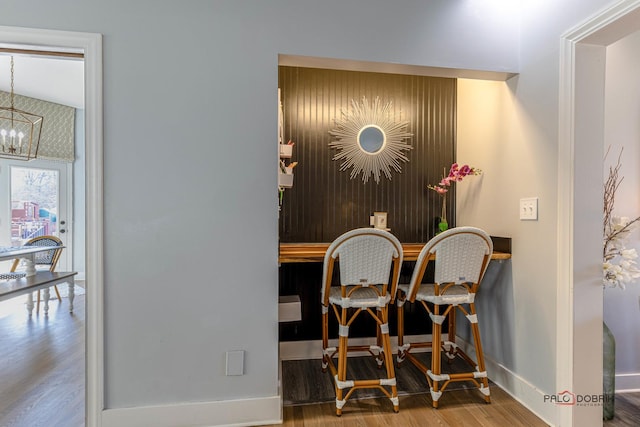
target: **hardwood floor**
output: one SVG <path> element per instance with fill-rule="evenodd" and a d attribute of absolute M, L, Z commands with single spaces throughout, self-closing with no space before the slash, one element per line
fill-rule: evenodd
<path fill-rule="evenodd" d="M 52 300 L 49 316 L 36 315 L 30 319 L 24 306 L 25 298 L 21 297 L 0 303 L 0 427 L 84 427 L 84 295 L 78 295 L 74 303 L 74 315 L 68 314 L 68 301 L 64 297 L 62 304 Z M 445 393 L 441 399 L 441 408 L 433 410 L 428 394 L 400 396 L 400 413 L 393 413 L 388 399 L 349 400 L 341 417 L 336 417 L 333 403 L 285 406 L 283 411 L 285 427 L 377 426 L 398 425 L 407 427 L 418 426 L 524 426 L 531 427 L 548 425 L 497 387 L 492 387 L 492 404 L 486 404 L 479 400 L 475 390 L 456 390 Z M 640 393 L 616 394 L 616 417 L 605 423 L 606 427 L 640 425 Z"/>
<path fill-rule="evenodd" d="M 334 403 L 315 404 L 292 406 L 285 406 L 283 413 L 283 427 L 317 427 L 383 426 L 396 425 L 407 427 L 418 427 L 443 426 L 456 427 L 462 426 L 485 427 L 532 427 L 549 425 L 538 418 L 501 389 L 495 387 L 491 389 L 492 403 L 486 404 L 478 401 L 476 392 L 472 390 L 459 390 L 448 392 L 441 399 L 440 409 L 432 409 L 429 395 L 425 394 L 400 397 L 400 413 L 393 413 L 387 399 L 350 400 L 345 406 L 341 417 L 336 417 Z M 603 423 L 604 427 L 636 427 L 640 425 L 640 393 L 618 393 L 616 398 L 614 419 Z M 263 427 L 276 427 L 276 424 Z"/>
<path fill-rule="evenodd" d="M 400 397 L 400 413 L 393 413 L 391 403 L 386 399 L 350 400 L 345 406 L 341 417 L 335 416 L 335 404 L 331 403 L 291 406 L 285 406 L 283 427 L 316 427 L 381 426 L 425 427 L 434 426 L 460 427 L 464 426 L 483 427 L 507 426 L 514 427 L 526 427 L 547 426 L 548 424 L 542 421 L 503 391 L 496 387 L 492 391 L 492 404 L 486 404 L 479 398 L 476 390 L 458 390 L 448 392 L 442 396 L 440 409 L 432 409 L 429 394 L 423 394 Z"/>
<path fill-rule="evenodd" d="M 369 389 L 357 390 L 352 398 L 346 402 L 341 418 L 335 415 L 335 393 L 333 383 L 328 373 L 321 373 L 320 360 L 307 361 L 287 361 L 282 363 L 283 400 L 285 404 L 283 415 L 285 427 L 312 426 L 392 425 L 411 426 L 519 426 L 535 427 L 548 425 L 502 390 L 495 383 L 490 383 L 492 404 L 486 404 L 480 392 L 469 382 L 452 383 L 442 395 L 439 409 L 433 409 L 430 395 L 426 390 L 426 381 L 423 374 L 410 363 L 404 363 L 401 369 L 396 369 L 400 407 L 400 413 L 393 413 L 391 402 L 380 391 Z M 348 367 L 348 377 L 373 378 L 383 374 L 385 370 L 378 370 L 372 357 L 354 357 Z M 454 373 L 469 368 L 466 363 L 456 359 L 453 364 L 446 367 L 447 372 Z M 430 360 L 430 353 L 415 353 L 425 363 Z"/>
<path fill-rule="evenodd" d="M 616 393 L 615 400 L 614 419 L 604 422 L 604 427 L 621 427 L 625 426 L 634 427 L 640 426 L 640 392 L 635 392 L 631 393 Z"/>
<path fill-rule="evenodd" d="M 52 299 L 48 316 L 44 316 L 42 306 L 39 314 L 29 317 L 25 305 L 26 297 L 22 296 L 0 303 L 0 427 L 79 427 L 84 426 L 84 328 L 85 322 L 84 311 L 85 295 L 77 295 L 74 301 L 74 314 L 68 313 L 68 299 L 63 297 L 62 302 Z"/>

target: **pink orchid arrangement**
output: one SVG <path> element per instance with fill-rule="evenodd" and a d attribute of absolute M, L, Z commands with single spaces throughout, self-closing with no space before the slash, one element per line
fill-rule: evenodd
<path fill-rule="evenodd" d="M 438 184 L 434 185 L 427 185 L 428 188 L 435 191 L 439 194 L 444 195 L 453 182 L 459 182 L 463 180 L 466 176 L 471 175 L 479 175 L 483 172 L 480 169 L 472 167 L 468 165 L 459 166 L 458 163 L 453 163 L 451 167 L 448 175 L 441 180 Z"/>
<path fill-rule="evenodd" d="M 453 163 L 450 168 L 448 175 L 443 178 L 437 185 L 428 185 L 427 188 L 433 190 L 442 196 L 442 211 L 439 225 L 438 226 L 441 232 L 448 228 L 448 224 L 446 218 L 446 202 L 445 197 L 452 183 L 459 182 L 463 180 L 466 176 L 473 175 L 479 175 L 483 172 L 480 169 L 466 165 L 461 166 L 457 163 Z"/>

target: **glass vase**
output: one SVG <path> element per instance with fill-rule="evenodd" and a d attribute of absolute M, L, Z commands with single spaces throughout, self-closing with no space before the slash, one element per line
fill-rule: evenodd
<path fill-rule="evenodd" d="M 438 234 L 448 229 L 448 223 L 446 217 L 446 197 L 442 196 L 442 206 L 441 215 L 439 219 L 438 225 L 438 229 L 436 230 L 436 234 Z"/>
<path fill-rule="evenodd" d="M 603 420 L 609 420 L 613 419 L 614 415 L 615 389 L 615 339 L 613 334 L 604 321 L 603 324 L 603 405 Z"/>

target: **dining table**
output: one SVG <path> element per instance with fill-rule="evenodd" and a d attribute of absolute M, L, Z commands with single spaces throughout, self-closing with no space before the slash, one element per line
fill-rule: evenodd
<path fill-rule="evenodd" d="M 47 314 L 49 306 L 49 288 L 57 284 L 67 283 L 69 287 L 69 311 L 73 312 L 74 286 L 74 276 L 78 273 L 74 272 L 64 272 L 38 271 L 35 266 L 36 257 L 38 253 L 65 248 L 62 246 L 0 246 L 0 261 L 13 260 L 19 259 L 23 260 L 25 268 L 24 272 L 25 276 L 7 280 L 4 281 L 0 280 L 0 301 L 12 298 L 21 294 L 27 294 L 27 299 L 26 308 L 31 316 L 34 305 L 32 292 L 40 290 L 43 290 L 44 307 L 45 315 Z"/>
<path fill-rule="evenodd" d="M 35 257 L 37 253 L 61 248 L 61 246 L 0 246 L 0 261 L 18 259 L 24 260 L 25 266 L 25 272 L 26 276 L 31 276 L 36 274 L 35 261 Z"/>

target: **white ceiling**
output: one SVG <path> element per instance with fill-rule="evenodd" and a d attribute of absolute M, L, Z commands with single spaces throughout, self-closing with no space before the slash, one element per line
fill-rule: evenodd
<path fill-rule="evenodd" d="M 35 55 L 28 56 L 21 54 L 14 54 L 14 93 L 21 95 L 82 109 L 84 108 L 84 61 L 80 59 L 55 58 L 47 56 Z M 10 54 L 0 53 L 0 91 L 10 92 Z M 17 104 L 15 108 L 21 108 Z"/>

